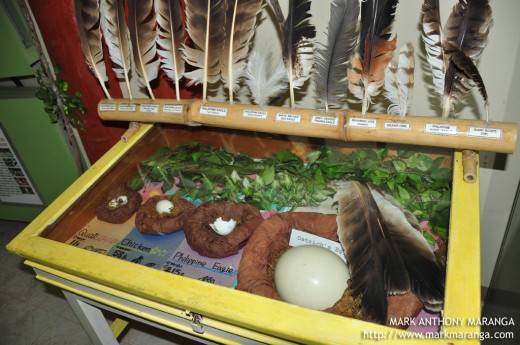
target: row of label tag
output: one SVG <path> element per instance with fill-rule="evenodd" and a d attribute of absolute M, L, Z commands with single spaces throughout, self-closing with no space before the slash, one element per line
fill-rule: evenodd
<path fill-rule="evenodd" d="M 99 107 L 99 111 L 108 112 L 112 111 L 131 112 L 136 112 L 139 105 L 139 112 L 146 113 L 158 113 L 160 104 L 123 104 L 101 103 Z M 448 135 L 455 135 L 464 134 L 458 131 L 458 126 L 454 124 L 434 123 L 425 123 L 423 132 L 427 134 Z M 502 139 L 502 128 L 472 126 L 468 126 L 467 135 L 471 137 L 475 137 L 493 139 Z M 370 118 L 350 117 L 348 126 L 354 128 L 377 128 L 378 119 Z M 339 122 L 337 117 L 333 116 L 319 115 L 312 115 L 310 123 L 320 125 L 338 126 Z M 199 111 L 201 115 L 227 117 L 228 108 L 223 107 L 201 106 Z M 405 121 L 384 121 L 383 128 L 389 130 L 412 130 L 411 124 Z M 275 121 L 291 123 L 301 123 L 302 115 L 289 113 L 276 113 Z M 242 115 L 245 118 L 260 119 L 268 119 L 268 112 L 261 110 L 249 110 L 245 109 Z M 164 104 L 161 112 L 173 114 L 182 114 L 184 105 L 172 104 Z"/>

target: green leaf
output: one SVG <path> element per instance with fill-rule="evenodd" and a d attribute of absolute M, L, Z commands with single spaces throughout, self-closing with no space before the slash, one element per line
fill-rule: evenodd
<path fill-rule="evenodd" d="M 275 176 L 275 171 L 274 166 L 267 166 L 262 172 L 260 176 L 266 185 L 270 185 L 273 181 Z"/>
<path fill-rule="evenodd" d="M 401 160 L 396 159 L 392 161 L 392 163 L 396 171 L 400 173 L 405 171 L 406 169 L 406 164 L 405 162 Z"/>
<path fill-rule="evenodd" d="M 398 192 L 400 197 L 400 199 L 403 205 L 407 205 L 410 201 L 410 195 L 408 191 L 406 189 L 399 185 L 397 185 Z"/>

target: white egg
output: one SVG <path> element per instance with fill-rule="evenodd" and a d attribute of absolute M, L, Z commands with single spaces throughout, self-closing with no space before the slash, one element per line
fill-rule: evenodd
<path fill-rule="evenodd" d="M 156 210 L 159 214 L 164 213 L 169 213 L 173 210 L 174 206 L 172 202 L 170 200 L 165 199 L 158 201 L 156 204 Z"/>
<path fill-rule="evenodd" d="M 304 245 L 291 248 L 282 255 L 278 260 L 275 267 L 275 274 L 274 278 L 277 291 L 284 301 L 301 306 L 317 310 L 323 310 L 333 306 L 342 296 L 347 286 L 347 281 L 349 278 L 349 272 L 346 264 L 341 258 L 329 250 L 320 246 L 308 245 Z"/>
<path fill-rule="evenodd" d="M 236 226 L 236 222 L 233 218 L 228 221 L 222 220 L 222 218 L 218 217 L 213 224 L 209 224 L 209 225 L 217 234 L 222 235 L 227 235 L 232 232 L 235 228 Z"/>

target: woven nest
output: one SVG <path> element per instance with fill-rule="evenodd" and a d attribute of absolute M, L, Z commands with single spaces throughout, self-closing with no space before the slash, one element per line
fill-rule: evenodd
<path fill-rule="evenodd" d="M 238 282 L 237 289 L 277 300 L 282 300 L 275 287 L 272 271 L 277 259 L 289 246 L 289 239 L 291 230 L 296 229 L 326 238 L 337 242 L 337 227 L 335 215 L 309 212 L 290 212 L 276 214 L 263 222 L 254 232 L 243 252 L 238 271 Z M 388 319 L 393 318 L 415 317 L 422 310 L 423 305 L 412 292 L 399 296 L 388 296 Z M 360 298 L 353 298 L 350 294 L 350 289 L 347 288 L 342 298 L 332 307 L 323 311 L 364 320 L 360 307 Z"/>
<path fill-rule="evenodd" d="M 195 209 L 195 206 L 191 203 L 179 197 L 170 195 L 163 195 L 159 196 L 155 196 L 147 200 L 137 211 L 135 223 L 137 229 L 142 233 L 152 235 L 162 235 L 171 233 L 180 230 L 184 227 L 186 217 Z M 171 212 L 167 213 L 157 213 L 156 204 L 160 201 L 165 199 L 169 200 L 174 206 Z"/>
<path fill-rule="evenodd" d="M 257 227 L 262 223 L 263 219 L 258 209 L 251 205 L 243 203 L 238 203 L 223 201 L 207 202 L 202 204 L 190 215 L 189 219 L 184 228 L 186 239 L 189 246 L 203 256 L 214 258 L 221 258 L 237 254 L 240 249 L 245 245 Z M 227 235 L 219 235 L 209 226 L 219 217 L 226 221 L 233 219 L 238 222 L 235 229 Z"/>
<path fill-rule="evenodd" d="M 142 202 L 142 198 L 140 194 L 132 189 L 125 183 L 119 183 L 110 189 L 104 199 L 103 203 L 99 205 L 96 211 L 96 215 L 99 220 L 114 224 L 122 224 L 132 216 L 140 206 Z"/>

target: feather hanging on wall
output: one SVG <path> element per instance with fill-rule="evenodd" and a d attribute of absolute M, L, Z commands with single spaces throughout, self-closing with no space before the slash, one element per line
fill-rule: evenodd
<path fill-rule="evenodd" d="M 196 0 L 196 1 L 186 1 L 186 12 L 187 30 L 191 39 L 196 46 L 195 49 L 184 45 L 183 50 L 184 56 L 186 61 L 198 69 L 185 73 L 185 77 L 191 79 L 189 85 L 196 84 L 203 84 L 203 101 L 207 101 L 207 85 L 220 81 L 220 63 L 222 55 L 222 44 L 225 39 L 225 31 L 224 27 L 225 23 L 226 10 L 223 0 Z"/>
<path fill-rule="evenodd" d="M 252 52 L 248 60 L 246 74 L 246 83 L 250 90 L 253 102 L 261 107 L 269 105 L 270 100 L 280 95 L 286 91 L 288 87 L 287 73 L 283 62 L 280 60 L 277 66 L 271 71 L 271 54 L 269 50 L 265 50 L 261 53 L 257 51 Z"/>
<path fill-rule="evenodd" d="M 480 56 L 486 43 L 492 19 L 492 12 L 488 0 L 461 0 L 454 6 L 443 31 L 441 25 L 439 11 L 438 0 L 425 0 L 423 4 L 423 39 L 426 49 L 428 61 L 432 67 L 435 89 L 443 98 L 442 103 L 442 117 L 447 118 L 452 111 L 455 104 L 463 100 L 476 84 L 484 100 L 487 113 L 487 93 L 482 79 L 475 64 Z"/>
<path fill-rule="evenodd" d="M 311 17 L 310 10 L 311 4 L 309 0 L 289 0 L 289 10 L 282 29 L 282 50 L 283 60 L 286 67 L 289 82 L 290 104 L 293 109 L 295 105 L 294 89 L 300 88 L 309 77 L 313 66 L 313 45 L 312 41 L 316 36 L 316 28 L 308 21 Z"/>
<path fill-rule="evenodd" d="M 383 324 L 387 321 L 387 295 L 402 294 L 410 290 L 431 310 L 438 310 L 442 307 L 444 292 L 444 272 L 439 264 L 431 247 L 418 230 L 418 221 L 412 213 L 406 210 L 392 197 L 374 185 L 355 181 L 349 181 L 339 188 L 334 198 L 338 205 L 337 223 L 339 240 L 346 254 L 351 277 L 351 286 L 354 297 L 361 295 L 363 313 L 371 321 Z"/>
<path fill-rule="evenodd" d="M 101 0 L 100 5 L 101 18 L 100 23 L 103 33 L 105 43 L 107 46 L 112 64 L 112 68 L 118 78 L 124 80 L 127 89 L 128 97 L 132 99 L 132 94 L 130 86 L 130 76 L 132 65 L 132 57 L 131 53 L 132 49 L 129 31 L 127 24 L 123 5 L 123 1 L 117 0 Z"/>
<path fill-rule="evenodd" d="M 156 16 L 153 3 L 153 0 L 129 0 L 129 20 L 130 36 L 132 43 L 135 70 L 138 76 L 139 83 L 148 91 L 150 98 L 155 99 L 150 83 L 158 77 L 159 65 L 160 61 L 157 58 L 157 48 L 156 44 L 157 38 L 156 23 Z"/>
<path fill-rule="evenodd" d="M 414 83 L 414 74 L 415 66 L 414 49 L 412 44 L 409 42 L 402 46 L 397 58 L 397 61 L 392 60 L 387 67 L 385 73 L 385 95 L 392 103 L 388 108 L 388 113 L 392 115 L 398 115 L 403 119 L 407 114 L 412 98 Z"/>
<path fill-rule="evenodd" d="M 263 0 L 227 0 L 227 6 L 225 32 L 225 39 L 222 52 L 221 65 L 221 77 L 224 84 L 228 90 L 229 98 L 229 102 L 233 104 L 233 93 L 239 88 L 239 80 L 244 74 L 247 63 L 245 59 L 249 51 L 250 42 L 255 32 L 257 17 L 263 6 Z"/>
<path fill-rule="evenodd" d="M 362 114 L 365 114 L 371 102 L 371 98 L 377 96 L 381 91 L 384 81 L 385 70 L 392 57 L 393 52 L 396 46 L 396 37 L 392 37 L 389 31 L 391 25 L 393 21 L 398 0 L 368 0 L 361 3 L 361 25 L 359 43 L 359 48 L 352 58 L 351 67 L 348 72 L 348 87 L 351 92 L 362 104 Z"/>
<path fill-rule="evenodd" d="M 327 112 L 330 106 L 340 108 L 344 105 L 348 83 L 347 78 L 347 70 L 351 55 L 357 42 L 358 34 L 359 0 L 334 0 L 331 4 L 329 25 L 328 29 L 327 44 L 323 48 L 317 49 L 316 63 L 316 88 L 320 102 Z"/>
<path fill-rule="evenodd" d="M 88 66 L 100 84 L 106 97 L 110 99 L 111 97 L 104 83 L 109 79 L 107 77 L 102 44 L 102 33 L 99 26 L 100 21 L 100 17 L 98 0 L 75 0 L 74 5 L 75 17 L 82 50 Z"/>
<path fill-rule="evenodd" d="M 184 42 L 184 28 L 182 12 L 180 0 L 155 0 L 155 8 L 157 15 L 157 29 L 158 31 L 157 42 L 160 48 L 156 51 L 160 56 L 160 67 L 173 82 L 175 86 L 176 100 L 180 101 L 180 90 L 179 81 L 182 77 L 185 71 L 185 63 L 182 57 L 181 49 Z"/>

